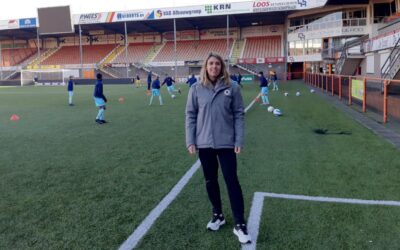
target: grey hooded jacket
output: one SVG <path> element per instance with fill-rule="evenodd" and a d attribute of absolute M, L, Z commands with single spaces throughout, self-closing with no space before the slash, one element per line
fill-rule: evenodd
<path fill-rule="evenodd" d="M 240 88 L 237 84 L 225 85 L 221 79 L 215 86 L 206 87 L 200 83 L 196 83 L 190 88 L 187 101 L 186 110 L 186 146 L 194 145 L 198 148 L 212 148 L 216 149 L 223 148 L 227 148 L 242 147 L 244 138 L 244 113 L 243 100 L 240 92 Z"/>

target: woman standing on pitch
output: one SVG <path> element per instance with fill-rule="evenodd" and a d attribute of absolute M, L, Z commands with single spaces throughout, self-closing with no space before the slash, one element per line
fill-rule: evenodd
<path fill-rule="evenodd" d="M 235 224 L 233 231 L 241 243 L 247 243 L 252 241 L 247 231 L 244 216 L 244 204 L 242 192 L 237 175 L 237 165 L 236 154 L 240 154 L 243 143 L 244 131 L 244 110 L 242 97 L 240 91 L 240 87 L 236 84 L 231 84 L 230 78 L 223 60 L 219 55 L 211 53 L 206 59 L 201 70 L 201 80 L 190 87 L 186 108 L 186 144 L 190 154 L 195 154 L 197 149 L 202 166 L 205 179 L 208 196 L 213 208 L 213 217 L 207 225 L 207 229 L 213 231 L 217 231 L 219 227 L 225 224 L 225 219 L 223 214 L 218 179 L 218 160 L 221 167 L 222 171 L 227 187 Z"/>

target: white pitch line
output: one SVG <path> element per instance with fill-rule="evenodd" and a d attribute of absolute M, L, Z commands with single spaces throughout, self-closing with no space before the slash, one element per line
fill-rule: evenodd
<path fill-rule="evenodd" d="M 264 201 L 264 194 L 259 192 L 255 192 L 254 195 L 250 212 L 248 222 L 248 232 L 252 238 L 252 242 L 253 243 L 249 244 L 242 245 L 242 250 L 255 250 L 256 248 L 256 243 L 258 236 L 260 223 L 262 214 L 262 210 Z"/>
<path fill-rule="evenodd" d="M 354 204 L 365 205 L 373 205 L 394 206 L 400 206 L 400 202 L 398 201 L 375 200 L 365 200 L 359 199 L 343 198 L 327 197 L 313 196 L 295 195 L 285 194 L 267 193 L 263 193 L 265 197 L 276 198 L 289 199 L 298 200 L 315 201 L 319 202 L 340 203 Z"/>
<path fill-rule="evenodd" d="M 135 230 L 123 244 L 119 248 L 119 250 L 131 250 L 135 248 L 140 241 L 145 235 L 157 219 L 179 194 L 183 189 L 195 173 L 201 166 L 199 158 L 174 187 L 163 199 L 150 213 Z M 261 95 L 259 93 L 256 98 L 247 106 L 244 112 L 247 112 L 255 103 L 257 98 Z"/>
<path fill-rule="evenodd" d="M 269 193 L 259 192 L 255 192 L 254 195 L 248 221 L 248 231 L 252 238 L 252 243 L 250 244 L 242 245 L 242 250 L 255 250 L 257 241 L 262 213 L 262 209 L 264 204 L 264 197 L 296 200 L 300 200 L 320 202 L 337 203 L 341 203 L 361 205 L 370 205 L 393 206 L 400 206 L 400 201 L 372 200 L 364 200 L 360 199 L 340 198 L 331 197 L 311 196 L 299 195 L 283 194 Z"/>
<path fill-rule="evenodd" d="M 180 180 L 168 194 L 168 195 L 164 197 L 162 201 L 158 204 L 142 222 L 123 244 L 120 246 L 119 250 L 130 250 L 136 247 L 139 242 L 144 236 L 148 231 L 157 219 L 163 212 L 172 202 L 182 190 L 192 177 L 196 171 L 200 168 L 200 160 L 197 160 L 193 166 L 189 170 Z"/>
<path fill-rule="evenodd" d="M 256 98 L 254 98 L 252 102 L 248 105 L 244 111 L 246 113 L 254 104 L 259 97 L 260 97 L 261 93 L 259 93 Z"/>

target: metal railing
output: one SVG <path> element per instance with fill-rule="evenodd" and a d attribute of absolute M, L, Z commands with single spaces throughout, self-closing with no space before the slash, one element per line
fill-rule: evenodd
<path fill-rule="evenodd" d="M 360 76 L 354 76 L 312 73 L 306 72 L 305 77 L 305 83 L 313 87 L 321 89 L 321 91 L 332 96 L 337 96 L 340 100 L 344 100 L 349 105 L 358 104 L 364 113 L 370 111 L 381 115 L 383 123 L 387 123 L 389 118 L 400 121 L 400 112 L 398 112 L 398 107 L 400 104 L 400 100 L 399 96 L 400 92 L 400 80 L 387 80 L 379 78 Z M 383 81 L 383 91 L 381 91 L 381 84 Z"/>
<path fill-rule="evenodd" d="M 364 54 L 363 43 L 369 36 L 368 34 L 357 39 L 346 42 L 341 49 L 341 55 L 335 66 L 336 70 L 336 73 L 340 74 L 342 70 L 344 64 L 348 56 L 348 50 L 353 47 L 360 46 L 360 54 Z"/>
<path fill-rule="evenodd" d="M 383 65 L 381 69 L 381 78 L 387 80 L 392 80 L 400 69 L 400 36 L 391 51 L 391 52 Z"/>

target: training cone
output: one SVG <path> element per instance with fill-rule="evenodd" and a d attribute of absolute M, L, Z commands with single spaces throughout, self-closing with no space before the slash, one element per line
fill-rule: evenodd
<path fill-rule="evenodd" d="M 120 97 L 118 100 L 120 101 L 118 102 L 122 102 L 121 103 L 125 101 L 124 97 Z"/>
<path fill-rule="evenodd" d="M 260 102 L 260 98 L 257 98 L 256 97 L 255 102 L 259 103 Z"/>
<path fill-rule="evenodd" d="M 20 117 L 18 115 L 14 114 L 10 117 L 11 122 L 12 121 L 19 121 L 20 119 Z"/>

